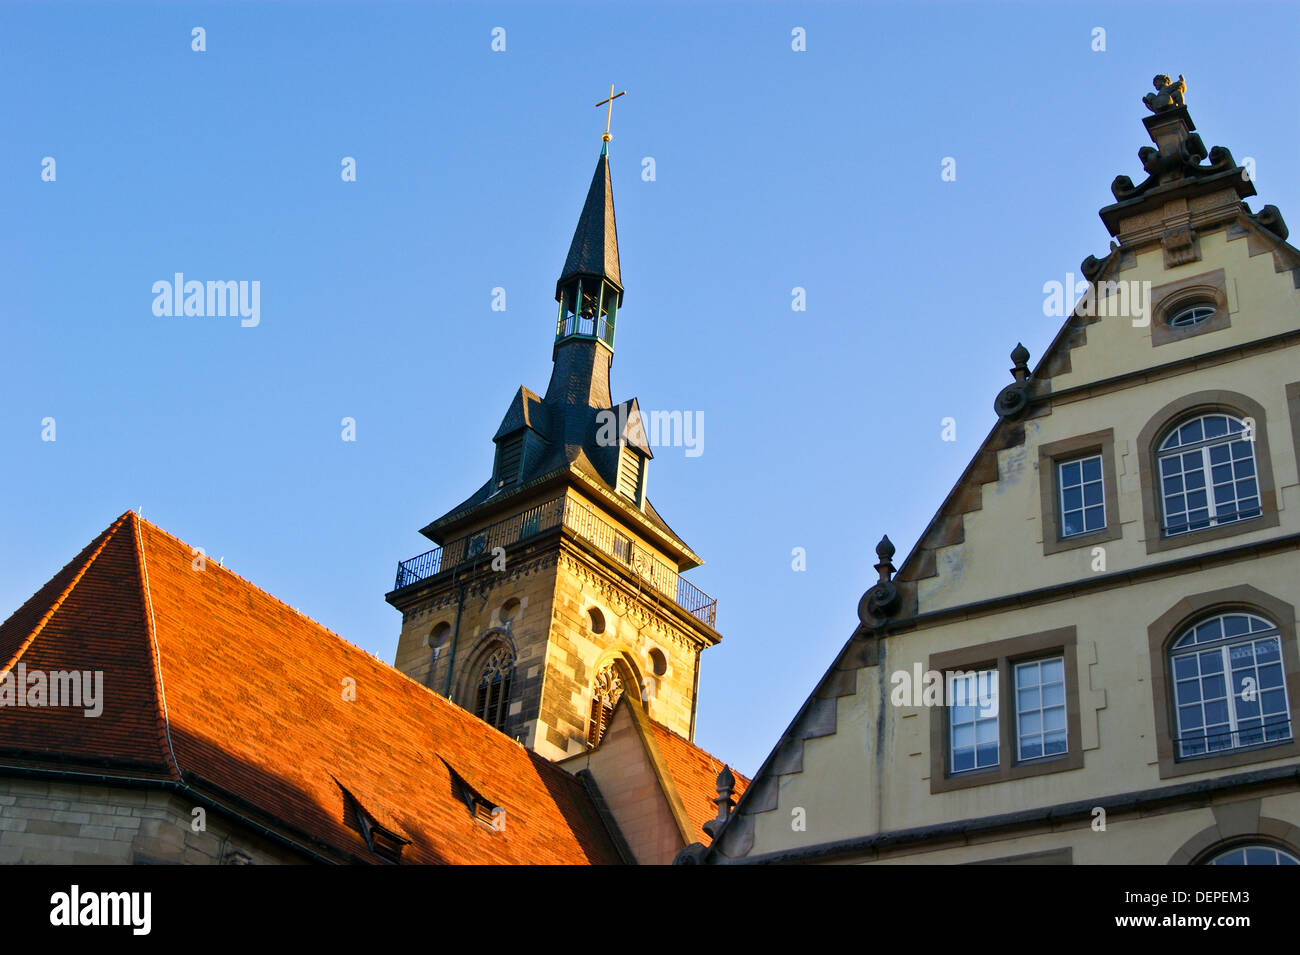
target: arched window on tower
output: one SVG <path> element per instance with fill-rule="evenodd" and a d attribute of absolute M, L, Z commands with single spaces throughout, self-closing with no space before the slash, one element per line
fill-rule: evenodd
<path fill-rule="evenodd" d="M 612 718 L 614 709 L 625 689 L 621 678 L 614 665 L 610 664 L 601 670 L 597 676 L 593 688 L 588 738 L 588 744 L 593 747 L 599 744 Z"/>
<path fill-rule="evenodd" d="M 476 692 L 474 714 L 499 730 L 504 730 L 510 700 L 515 664 L 515 654 L 508 646 L 500 645 L 489 655 L 483 668 Z"/>

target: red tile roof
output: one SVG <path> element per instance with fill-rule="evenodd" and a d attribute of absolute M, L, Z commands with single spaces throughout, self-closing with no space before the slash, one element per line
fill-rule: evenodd
<path fill-rule="evenodd" d="M 717 817 L 717 807 L 712 800 L 717 797 L 716 780 L 725 764 L 693 743 L 662 725 L 650 720 L 655 742 L 677 789 L 693 828 L 694 839 L 706 842 L 708 838 L 701 828 L 705 822 Z M 736 786 L 731 797 L 737 802 L 751 781 L 732 768 Z"/>
<path fill-rule="evenodd" d="M 463 710 L 210 560 L 196 571 L 192 548 L 128 511 L 0 626 L 0 669 L 103 670 L 104 711 L 99 718 L 86 718 L 80 708 L 0 708 L 0 771 L 4 765 L 100 767 L 100 773 L 177 779 L 281 832 L 293 833 L 331 858 L 379 861 L 345 819 L 342 785 L 383 826 L 411 842 L 402 852 L 403 863 L 617 863 L 618 854 L 580 781 Z M 447 765 L 506 814 L 500 832 L 475 820 L 459 796 Z M 355 686 L 355 700 L 344 698 L 347 686 Z"/>

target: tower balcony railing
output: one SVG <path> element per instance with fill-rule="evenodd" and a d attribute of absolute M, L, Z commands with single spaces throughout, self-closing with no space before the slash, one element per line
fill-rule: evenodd
<path fill-rule="evenodd" d="M 627 566 L 632 573 L 712 629 L 716 627 L 716 600 L 694 586 L 669 565 L 631 539 L 584 504 L 570 497 L 558 497 L 470 533 L 398 564 L 395 589 L 399 589 L 467 564 L 492 560 L 494 548 L 509 546 L 558 527 L 563 526 L 604 554 Z"/>
<path fill-rule="evenodd" d="M 614 324 L 604 312 L 598 318 L 588 315 L 578 315 L 568 313 L 561 317 L 557 330 L 556 342 L 572 336 L 591 338 L 597 338 L 613 348 Z"/>

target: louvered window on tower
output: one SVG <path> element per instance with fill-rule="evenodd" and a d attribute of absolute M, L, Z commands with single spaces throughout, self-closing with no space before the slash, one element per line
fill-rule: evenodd
<path fill-rule="evenodd" d="M 621 449 L 617 485 L 617 491 L 639 506 L 640 502 L 641 483 L 644 461 L 641 455 L 625 447 Z"/>
<path fill-rule="evenodd" d="M 500 442 L 498 449 L 497 486 L 499 488 L 511 486 L 517 482 L 520 474 L 523 451 L 523 433 Z"/>

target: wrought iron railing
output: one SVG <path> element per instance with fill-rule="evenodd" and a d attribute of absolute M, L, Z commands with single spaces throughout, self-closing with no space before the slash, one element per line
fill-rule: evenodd
<path fill-rule="evenodd" d="M 1216 755 L 1238 749 L 1244 749 L 1287 741 L 1292 738 L 1292 727 L 1289 715 L 1282 715 L 1251 727 L 1193 734 L 1173 738 L 1179 747 L 1180 758 L 1190 758 Z"/>
<path fill-rule="evenodd" d="M 395 589 L 399 589 L 477 559 L 491 559 L 494 549 L 510 545 L 562 525 L 603 553 L 627 565 L 632 572 L 708 626 L 716 627 L 716 600 L 694 586 L 669 565 L 625 535 L 582 503 L 567 496 L 547 501 L 398 564 Z"/>

